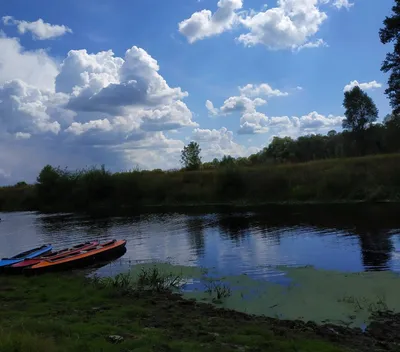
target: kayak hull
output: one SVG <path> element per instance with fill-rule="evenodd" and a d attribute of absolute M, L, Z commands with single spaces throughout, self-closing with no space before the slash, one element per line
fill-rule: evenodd
<path fill-rule="evenodd" d="M 28 251 L 23 252 L 13 257 L 9 258 L 4 258 L 0 260 L 0 271 L 4 271 L 4 268 L 18 263 L 26 259 L 32 259 L 41 256 L 45 255 L 47 253 L 51 252 L 53 246 L 49 245 L 43 245 L 43 246 L 32 249 Z"/>
<path fill-rule="evenodd" d="M 107 246 L 103 244 L 94 249 L 89 250 L 85 253 L 80 253 L 76 255 L 73 255 L 67 258 L 61 258 L 60 260 L 50 261 L 43 261 L 37 264 L 27 268 L 24 268 L 23 272 L 27 275 L 32 275 L 50 272 L 63 271 L 91 266 L 97 264 L 102 261 L 108 261 L 116 259 L 123 255 L 126 251 L 126 240 L 119 240 L 121 241 L 116 241 L 111 245 Z"/>
<path fill-rule="evenodd" d="M 26 259 L 22 261 L 12 265 L 4 268 L 5 273 L 10 274 L 16 273 L 20 273 L 26 268 L 35 265 L 39 263 L 43 260 L 51 260 L 60 259 L 71 255 L 80 253 L 81 251 L 88 250 L 97 246 L 99 243 L 97 240 L 92 242 L 88 242 L 76 245 L 70 248 L 59 250 L 61 251 L 53 252 L 49 253 L 43 256 L 38 257 L 31 259 Z"/>

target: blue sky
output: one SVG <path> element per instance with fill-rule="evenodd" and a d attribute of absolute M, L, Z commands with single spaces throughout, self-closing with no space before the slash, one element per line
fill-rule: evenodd
<path fill-rule="evenodd" d="M 1 8 L 0 67 L 0 183 L 11 183 L 19 179 L 33 180 L 39 170 L 47 163 L 73 168 L 102 163 L 115 171 L 134 168 L 173 168 L 179 166 L 179 152 L 187 141 L 196 140 L 202 145 L 204 161 L 224 155 L 246 156 L 267 145 L 274 135 L 295 137 L 311 133 L 325 133 L 331 129 L 341 130 L 343 92 L 346 86 L 357 81 L 375 101 L 382 117 L 391 111 L 384 93 L 387 77 L 380 72 L 380 65 L 390 47 L 380 44 L 378 33 L 384 18 L 391 12 L 392 0 L 216 0 L 150 0 L 144 1 L 112 0 L 14 0 L 3 3 Z"/>

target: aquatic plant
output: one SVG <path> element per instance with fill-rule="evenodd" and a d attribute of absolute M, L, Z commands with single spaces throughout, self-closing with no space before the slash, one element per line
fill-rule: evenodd
<path fill-rule="evenodd" d="M 143 268 L 142 267 L 137 279 L 136 285 L 139 290 L 150 290 L 159 292 L 174 289 L 178 289 L 182 284 L 182 277 L 179 275 L 171 273 L 164 273 L 158 268 L 155 266 L 149 269 Z"/>
<path fill-rule="evenodd" d="M 133 291 L 135 291 L 135 287 L 132 283 L 129 273 L 121 273 L 113 277 L 109 277 L 99 278 L 98 276 L 94 276 L 92 279 L 92 283 L 96 286 L 106 288 L 114 288 L 118 289 L 118 292 L 122 294 L 127 294 Z"/>
<path fill-rule="evenodd" d="M 218 280 L 214 280 L 210 280 L 205 282 L 205 284 L 204 284 L 206 288 L 205 292 L 209 294 L 210 295 L 214 295 L 217 297 L 213 298 L 214 303 L 220 303 L 222 299 L 226 298 L 231 296 L 232 292 L 230 287 L 226 284 Z"/>
<path fill-rule="evenodd" d="M 139 272 L 132 271 L 125 273 L 121 273 L 113 277 L 108 277 L 100 278 L 97 276 L 92 277 L 91 280 L 92 284 L 98 287 L 105 288 L 117 288 L 119 293 L 126 294 L 144 291 L 150 291 L 161 292 L 179 289 L 183 284 L 182 276 L 178 274 L 170 272 L 164 272 L 156 266 L 151 267 L 141 267 Z"/>

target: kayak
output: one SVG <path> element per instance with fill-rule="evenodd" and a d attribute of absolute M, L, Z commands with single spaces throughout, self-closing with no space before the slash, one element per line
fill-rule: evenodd
<path fill-rule="evenodd" d="M 123 251 L 126 251 L 126 240 L 112 240 L 94 247 L 66 257 L 53 260 L 51 259 L 45 259 L 30 267 L 25 268 L 24 272 L 28 274 L 39 273 L 49 271 L 63 270 L 95 264 L 98 261 L 112 259 Z"/>
<path fill-rule="evenodd" d="M 40 247 L 35 248 L 18 254 L 13 257 L 9 258 L 4 258 L 0 260 L 0 268 L 3 268 L 20 262 L 26 259 L 30 259 L 35 258 L 39 256 L 41 256 L 51 251 L 52 250 L 52 246 L 48 244 L 49 245 L 44 245 Z"/>
<path fill-rule="evenodd" d="M 92 242 L 88 242 L 76 245 L 76 246 L 47 254 L 43 256 L 37 257 L 33 259 L 26 259 L 9 267 L 7 267 L 8 271 L 20 269 L 34 265 L 39 263 L 43 260 L 54 260 L 70 256 L 71 255 L 80 253 L 82 251 L 88 250 L 95 247 L 99 245 L 99 241 L 94 241 Z"/>

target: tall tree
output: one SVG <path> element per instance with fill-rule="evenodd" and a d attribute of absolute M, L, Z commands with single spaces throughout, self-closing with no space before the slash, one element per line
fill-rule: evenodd
<path fill-rule="evenodd" d="M 362 132 L 374 122 L 378 119 L 378 110 L 376 106 L 371 97 L 360 88 L 360 87 L 356 86 L 349 91 L 345 91 L 343 105 L 345 108 L 345 118 L 342 123 L 343 128 L 355 132 Z"/>
<path fill-rule="evenodd" d="M 201 164 L 201 159 L 200 155 L 201 151 L 200 147 L 198 143 L 192 141 L 186 146 L 184 148 L 181 153 L 181 162 L 186 169 L 191 170 L 196 170 L 200 168 Z"/>
<path fill-rule="evenodd" d="M 387 53 L 386 58 L 382 63 L 381 70 L 386 73 L 391 72 L 388 82 L 388 87 L 385 91 L 385 93 L 388 97 L 394 114 L 400 114 L 400 39 L 400 0 L 395 0 L 395 4 L 392 8 L 393 13 L 392 13 L 391 17 L 386 17 L 384 21 L 383 20 L 384 27 L 380 29 L 379 33 L 381 44 L 387 44 L 391 42 L 394 42 L 393 52 Z"/>

